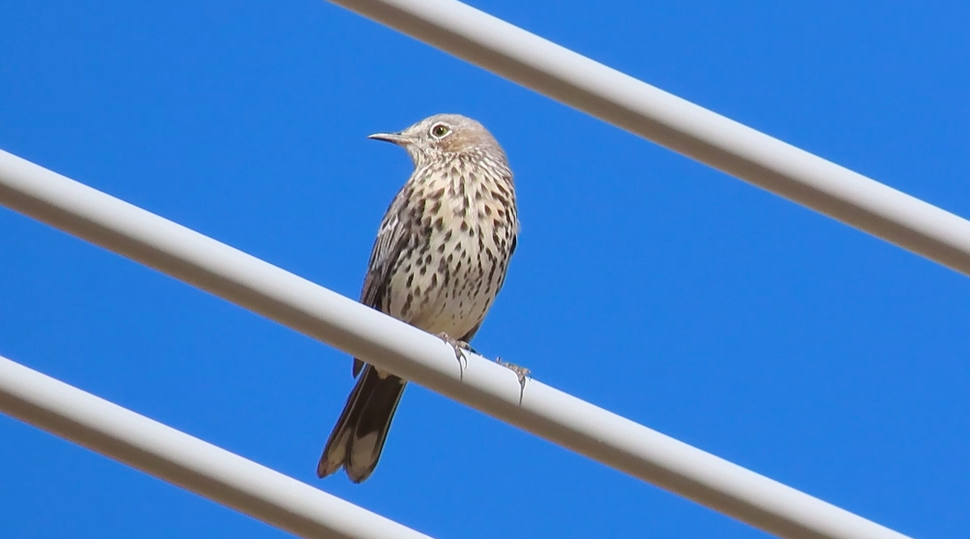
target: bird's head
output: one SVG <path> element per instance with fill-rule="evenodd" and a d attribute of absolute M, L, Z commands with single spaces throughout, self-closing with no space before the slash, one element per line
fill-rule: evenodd
<path fill-rule="evenodd" d="M 372 139 L 390 142 L 403 147 L 410 155 L 416 167 L 438 160 L 464 155 L 471 157 L 487 157 L 502 163 L 506 162 L 505 154 L 493 136 L 478 121 L 456 114 L 438 114 L 420 121 L 398 133 L 379 133 L 368 136 Z"/>

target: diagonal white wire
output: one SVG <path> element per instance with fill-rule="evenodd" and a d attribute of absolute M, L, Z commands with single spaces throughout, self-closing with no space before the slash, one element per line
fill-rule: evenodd
<path fill-rule="evenodd" d="M 529 381 L 520 400 L 519 384 L 514 373 L 477 355 L 470 356 L 462 378 L 451 346 L 428 334 L 231 247 L 6 152 L 0 151 L 0 204 L 140 262 L 274 320 L 293 329 L 565 447 L 774 534 L 788 538 L 901 539 L 906 536 L 535 381 Z"/>
<path fill-rule="evenodd" d="M 277 472 L 4 358 L 0 356 L 0 411 L 57 435 L 301 537 L 319 539 L 430 539 L 425 535 Z"/>
<path fill-rule="evenodd" d="M 970 225 L 969 221 L 661 90 L 455 0 L 329 0 L 334 3 L 368 17 L 554 99 L 704 163 L 970 276 Z"/>

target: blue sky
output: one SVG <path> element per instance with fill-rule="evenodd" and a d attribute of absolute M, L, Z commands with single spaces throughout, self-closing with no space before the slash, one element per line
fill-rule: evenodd
<path fill-rule="evenodd" d="M 440 112 L 461 112 L 483 122 L 505 147 L 516 175 L 522 230 L 506 286 L 474 344 L 481 352 L 527 366 L 542 381 L 914 537 L 966 537 L 970 532 L 970 331 L 970 279 L 584 115 L 326 2 L 64 2 L 36 0 L 0 4 L 0 147 L 239 248 L 353 298 L 357 296 L 380 215 L 411 169 L 404 151 L 365 138 Z M 0 354 L 245 456 L 436 537 L 762 537 L 756 530 L 560 448 L 419 387 L 407 390 L 380 466 L 369 482 L 354 486 L 342 475 L 316 480 L 315 461 L 351 386 L 350 357 L 189 286 L 7 210 L 0 210 Z M 968 7 L 956 2 L 562 2 L 479 1 L 472 5 L 695 102 L 961 215 L 970 215 L 970 140 Z M 284 537 L 276 529 L 0 415 L 0 537 Z"/>

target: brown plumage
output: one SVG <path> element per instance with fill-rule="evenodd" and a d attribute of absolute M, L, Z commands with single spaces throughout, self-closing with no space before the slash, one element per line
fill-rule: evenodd
<path fill-rule="evenodd" d="M 414 172 L 393 200 L 384 216 L 373 248 L 361 295 L 361 302 L 430 333 L 446 336 L 448 341 L 468 343 L 476 333 L 503 284 L 510 259 L 515 249 L 518 223 L 513 182 L 505 153 L 489 132 L 480 123 L 460 115 L 440 114 L 421 121 L 399 133 L 376 134 L 369 137 L 403 146 L 414 162 Z M 358 484 L 370 476 L 378 462 L 395 411 L 407 381 L 366 364 L 354 358 L 353 376 L 361 374 L 326 444 L 317 469 L 318 477 L 328 476 L 343 467 L 351 480 Z"/>

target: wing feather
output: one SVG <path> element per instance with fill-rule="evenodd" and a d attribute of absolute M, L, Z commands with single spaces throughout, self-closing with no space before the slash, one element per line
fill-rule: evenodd
<path fill-rule="evenodd" d="M 406 221 L 408 217 L 407 207 L 411 194 L 409 185 L 405 185 L 394 198 L 383 218 L 372 249 L 360 297 L 360 302 L 370 307 L 385 312 L 385 298 L 391 274 L 402 252 L 410 240 L 408 232 L 409 227 Z M 358 376 L 365 363 L 355 357 L 353 371 L 354 378 Z"/>

